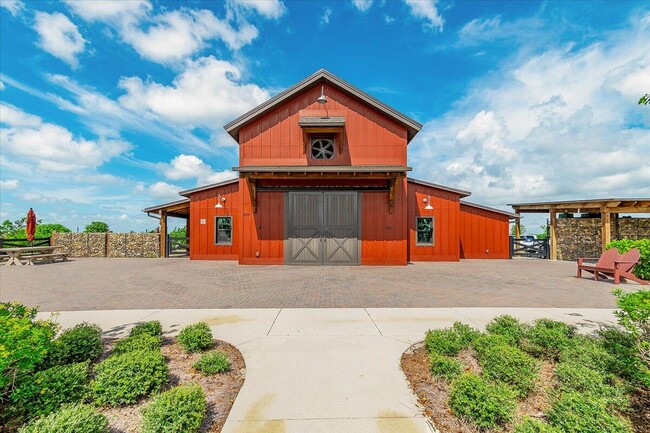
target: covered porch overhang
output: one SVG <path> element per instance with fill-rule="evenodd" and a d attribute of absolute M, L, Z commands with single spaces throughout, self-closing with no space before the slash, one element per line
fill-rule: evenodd
<path fill-rule="evenodd" d="M 619 214 L 650 213 L 650 198 L 640 198 L 636 199 L 628 198 L 610 198 L 606 199 L 596 199 L 529 203 L 509 204 L 514 209 L 516 214 L 529 213 L 549 213 L 549 219 L 550 260 L 557 260 L 557 246 L 556 229 L 558 213 L 589 213 L 600 214 L 601 224 L 601 248 L 604 253 L 607 244 L 611 241 L 611 234 L 612 214 L 614 219 L 618 218 Z M 515 236 L 520 237 L 522 232 L 519 218 L 515 222 Z"/>
<path fill-rule="evenodd" d="M 363 185 L 364 188 L 385 189 L 389 194 L 388 211 L 392 214 L 398 185 L 398 180 L 405 177 L 407 172 L 412 170 L 412 167 L 400 166 L 349 166 L 320 165 L 316 166 L 257 166 L 233 167 L 233 171 L 239 172 L 240 177 L 247 180 L 253 211 L 256 212 L 257 198 L 257 192 L 276 181 L 285 181 L 288 187 L 293 182 L 311 181 L 316 185 L 322 187 L 322 182 L 333 181 L 343 186 Z M 372 181 L 378 181 L 373 187 Z M 265 187 L 264 182 L 268 182 Z"/>
<path fill-rule="evenodd" d="M 165 258 L 168 254 L 167 242 L 168 228 L 168 217 L 180 218 L 186 220 L 186 237 L 190 237 L 190 226 L 189 222 L 190 212 L 190 201 L 189 197 L 184 199 L 146 208 L 143 210 L 148 216 L 159 219 L 160 223 L 159 234 L 160 232 L 160 256 Z"/>

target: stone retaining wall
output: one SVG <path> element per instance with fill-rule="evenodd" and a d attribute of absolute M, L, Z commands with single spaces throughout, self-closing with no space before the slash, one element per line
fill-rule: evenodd
<path fill-rule="evenodd" d="M 126 257 L 130 258 L 143 257 L 151 258 L 159 257 L 160 245 L 160 237 L 158 233 L 53 233 L 51 240 L 52 245 L 60 246 L 62 252 L 66 252 L 72 257 Z"/>
<path fill-rule="evenodd" d="M 556 235 L 558 246 L 558 260 L 574 261 L 579 257 L 599 257 L 601 253 L 601 218 L 557 218 Z M 616 219 L 612 216 L 611 229 L 611 239 L 637 239 L 650 238 L 650 218 L 622 218 Z"/>

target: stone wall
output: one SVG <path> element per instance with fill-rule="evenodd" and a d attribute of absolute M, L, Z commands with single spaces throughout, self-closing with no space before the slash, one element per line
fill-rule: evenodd
<path fill-rule="evenodd" d="M 556 235 L 558 246 L 558 260 L 574 261 L 579 257 L 599 257 L 601 253 L 601 218 L 557 218 Z M 611 239 L 636 239 L 650 238 L 650 218 L 617 218 L 612 217 L 611 228 Z"/>
<path fill-rule="evenodd" d="M 62 252 L 66 252 L 72 257 L 159 257 L 159 243 L 160 237 L 158 233 L 53 233 L 51 240 L 52 245 L 60 246 Z"/>

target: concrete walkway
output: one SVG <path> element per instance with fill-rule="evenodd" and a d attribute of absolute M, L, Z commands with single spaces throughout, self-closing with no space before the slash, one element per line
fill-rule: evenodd
<path fill-rule="evenodd" d="M 410 390 L 399 365 L 401 355 L 412 343 L 422 340 L 427 329 L 450 326 L 454 321 L 462 321 L 481 329 L 495 315 L 511 314 L 528 321 L 542 316 L 577 324 L 585 333 L 615 320 L 611 309 L 448 308 L 350 308 L 346 309 L 257 309 L 73 311 L 60 313 L 57 320 L 66 328 L 84 320 L 98 323 L 108 336 L 123 336 L 137 321 L 160 320 L 167 334 L 172 335 L 188 324 L 204 320 L 210 325 L 215 336 L 236 345 L 243 354 L 247 366 L 246 379 L 223 429 L 223 433 L 321 433 L 343 432 L 366 433 L 425 433 L 434 431 L 418 406 L 416 397 Z"/>

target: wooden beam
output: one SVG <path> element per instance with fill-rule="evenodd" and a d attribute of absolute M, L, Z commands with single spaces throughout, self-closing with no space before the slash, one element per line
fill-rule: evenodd
<path fill-rule="evenodd" d="M 165 210 L 161 210 L 160 213 L 160 257 L 166 257 L 166 251 L 167 229 L 167 213 Z"/>
<path fill-rule="evenodd" d="M 549 237 L 550 247 L 550 260 L 557 260 L 557 243 L 556 232 L 557 212 L 555 208 L 551 208 L 550 211 Z"/>
<path fill-rule="evenodd" d="M 611 241 L 611 213 L 603 207 L 601 214 L 601 252 L 605 253 L 606 249 L 606 245 Z"/>
<path fill-rule="evenodd" d="M 521 220 L 519 217 L 515 222 L 515 238 L 521 238 Z"/>

